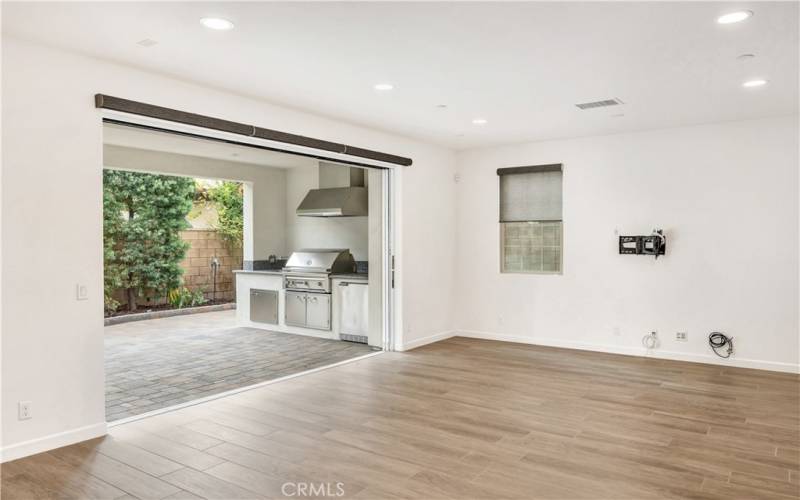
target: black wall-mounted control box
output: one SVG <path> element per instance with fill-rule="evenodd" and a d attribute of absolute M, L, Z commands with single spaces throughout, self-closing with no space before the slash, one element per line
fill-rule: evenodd
<path fill-rule="evenodd" d="M 663 236 L 655 235 L 646 236 L 640 235 L 638 236 L 619 236 L 619 254 L 659 255 L 665 255 L 666 247 L 666 241 Z"/>
<path fill-rule="evenodd" d="M 641 253 L 641 244 L 639 236 L 619 236 L 619 254 L 637 254 Z"/>

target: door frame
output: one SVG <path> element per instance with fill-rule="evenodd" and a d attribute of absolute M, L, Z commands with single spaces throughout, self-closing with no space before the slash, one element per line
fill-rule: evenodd
<path fill-rule="evenodd" d="M 386 162 L 292 144 L 251 137 L 145 116 L 106 109 L 99 109 L 102 122 L 107 122 L 203 139 L 223 142 L 313 158 L 333 163 L 382 170 L 381 220 L 383 257 L 382 278 L 383 342 L 383 351 L 394 351 L 401 342 L 396 333 L 403 331 L 399 323 L 401 316 L 398 312 L 400 307 L 400 294 L 396 292 L 396 271 L 399 258 L 395 242 L 400 240 L 396 203 L 399 198 L 398 188 L 400 184 L 398 175 L 404 166 Z"/>

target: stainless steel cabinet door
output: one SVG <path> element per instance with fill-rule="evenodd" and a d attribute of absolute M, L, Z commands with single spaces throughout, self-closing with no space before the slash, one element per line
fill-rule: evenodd
<path fill-rule="evenodd" d="M 285 295 L 285 323 L 288 325 L 306 327 L 306 293 L 302 292 L 297 292 L 287 291 Z"/>
<path fill-rule="evenodd" d="M 328 294 L 317 294 L 309 293 L 307 296 L 306 327 L 311 328 L 325 330 L 331 330 L 331 296 Z"/>
<path fill-rule="evenodd" d="M 273 324 L 278 324 L 278 290 L 270 290 L 250 289 L 250 320 L 254 322 Z"/>

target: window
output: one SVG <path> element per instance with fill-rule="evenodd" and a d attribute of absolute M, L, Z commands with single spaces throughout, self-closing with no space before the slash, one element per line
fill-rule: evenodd
<path fill-rule="evenodd" d="M 562 165 L 547 165 L 498 169 L 500 198 L 501 273 L 561 273 L 563 252 L 562 247 Z"/>

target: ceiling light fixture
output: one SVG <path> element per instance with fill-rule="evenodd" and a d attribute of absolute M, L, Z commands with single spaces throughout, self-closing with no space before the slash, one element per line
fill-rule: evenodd
<path fill-rule="evenodd" d="M 769 81 L 762 79 L 752 79 L 754 80 L 749 80 L 743 83 L 742 86 L 746 88 L 750 88 L 759 87 L 766 85 Z"/>
<path fill-rule="evenodd" d="M 746 61 L 751 60 L 755 58 L 755 55 L 750 53 L 746 53 L 740 55 L 736 57 L 736 60 L 741 61 Z"/>
<path fill-rule="evenodd" d="M 154 46 L 158 44 L 158 42 L 152 39 L 146 38 L 137 42 L 136 43 L 141 46 L 148 48 Z"/>
<path fill-rule="evenodd" d="M 738 11 L 729 13 L 721 16 L 717 19 L 717 23 L 722 24 L 731 24 L 741 22 L 753 16 L 753 12 L 748 10 L 743 11 Z"/>
<path fill-rule="evenodd" d="M 203 18 L 199 21 L 204 27 L 215 30 L 223 31 L 230 30 L 234 28 L 234 24 L 230 21 L 222 18 Z"/>
<path fill-rule="evenodd" d="M 482 118 L 476 118 L 472 120 L 472 123 L 475 125 L 484 125 L 489 122 L 486 119 Z"/>
<path fill-rule="evenodd" d="M 388 83 L 380 83 L 375 85 L 374 84 L 374 89 L 380 91 L 386 91 L 393 90 L 394 86 L 392 84 Z"/>

